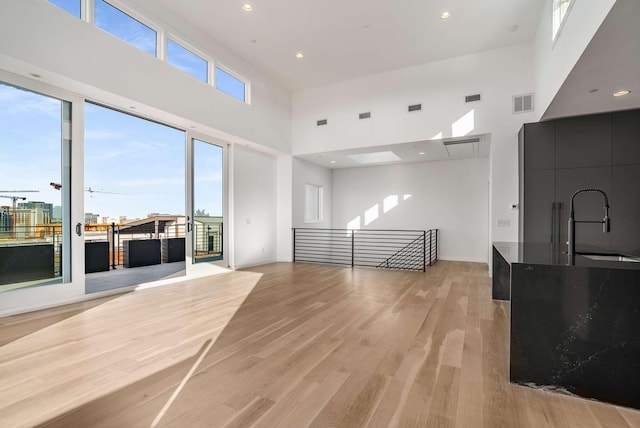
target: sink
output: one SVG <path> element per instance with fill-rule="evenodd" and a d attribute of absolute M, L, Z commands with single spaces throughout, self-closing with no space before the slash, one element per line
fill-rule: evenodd
<path fill-rule="evenodd" d="M 626 262 L 636 262 L 636 263 L 640 262 L 640 258 L 632 257 L 620 254 L 591 254 L 577 253 L 575 254 L 592 260 L 603 261 Z"/>

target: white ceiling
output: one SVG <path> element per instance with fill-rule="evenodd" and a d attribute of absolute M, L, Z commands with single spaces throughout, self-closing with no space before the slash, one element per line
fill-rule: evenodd
<path fill-rule="evenodd" d="M 490 135 L 485 134 L 467 136 L 460 138 L 454 138 L 442 140 L 430 140 L 362 148 L 341 150 L 295 156 L 326 168 L 333 169 L 373 166 L 407 163 L 462 159 L 482 157 L 488 157 L 490 150 Z M 367 164 L 358 163 L 349 156 L 364 154 L 376 153 L 390 151 L 400 158 L 400 160 Z M 478 139 L 478 143 L 468 143 L 445 146 L 444 142 L 463 142 L 474 139 Z"/>
<path fill-rule="evenodd" d="M 170 23 L 171 17 L 177 15 L 260 69 L 277 79 L 285 87 L 294 91 L 443 59 L 528 41 L 534 37 L 544 4 L 543 0 L 259 0 L 250 0 L 254 10 L 249 13 L 242 11 L 242 0 L 129 0 Z M 454 17 L 445 21 L 439 17 L 444 10 L 451 10 Z M 298 61 L 294 56 L 297 51 L 304 52 L 304 59 Z M 511 26 L 518 26 L 517 31 L 509 32 Z"/>
<path fill-rule="evenodd" d="M 594 36 L 567 78 L 542 118 L 547 119 L 621 110 L 640 108 L 640 24 L 640 0 L 618 0 Z M 616 99 L 611 94 L 620 90 L 630 90 L 631 94 Z"/>

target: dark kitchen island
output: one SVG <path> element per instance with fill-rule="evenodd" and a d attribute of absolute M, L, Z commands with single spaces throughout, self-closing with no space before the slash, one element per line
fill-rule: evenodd
<path fill-rule="evenodd" d="M 640 263 L 631 261 L 632 257 L 618 261 L 608 260 L 600 255 L 576 255 L 575 265 L 567 265 L 566 246 L 548 244 L 496 243 L 494 245 L 494 299 L 510 300 L 511 310 L 510 349 L 510 378 L 512 383 L 564 392 L 640 409 Z M 601 253 L 596 249 L 588 249 L 590 254 Z"/>

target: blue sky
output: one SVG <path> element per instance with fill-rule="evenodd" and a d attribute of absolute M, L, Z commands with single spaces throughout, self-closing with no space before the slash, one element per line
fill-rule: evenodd
<path fill-rule="evenodd" d="M 152 212 L 180 215 L 185 214 L 185 132 L 93 104 L 85 103 L 85 186 L 98 192 L 84 192 L 84 211 L 107 216 L 125 215 L 129 218 L 141 218 Z M 33 201 L 42 201 L 61 205 L 61 194 L 48 184 L 52 182 L 61 183 L 61 137 L 60 124 L 61 104 L 59 100 L 0 84 L 0 190 L 39 190 L 39 193 L 17 194 Z M 196 208 L 203 209 L 213 215 L 222 215 L 222 149 L 217 146 L 197 144 L 195 161 L 196 173 L 195 193 Z M 11 200 L 2 198 L 1 205 L 11 205 Z"/>
<path fill-rule="evenodd" d="M 61 181 L 61 101 L 14 88 L 0 83 L 0 190 L 38 190 L 40 193 L 2 193 L 6 196 L 24 196 L 31 200 L 48 202 L 57 205 L 61 204 L 61 193 L 53 189 L 48 183 Z M 11 199 L 0 198 L 0 205 L 11 206 Z"/>
<path fill-rule="evenodd" d="M 185 132 L 92 104 L 85 103 L 85 186 L 111 193 L 87 192 L 85 199 L 85 211 L 105 215 L 126 215 L 130 218 L 143 217 L 152 212 L 180 215 L 185 214 Z M 195 208 L 205 210 L 212 215 L 222 215 L 222 149 L 216 146 L 207 145 L 208 150 L 196 150 L 195 163 L 197 175 L 195 185 Z"/>

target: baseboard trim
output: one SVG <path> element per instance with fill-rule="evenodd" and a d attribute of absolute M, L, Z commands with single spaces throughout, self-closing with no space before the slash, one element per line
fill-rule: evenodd
<path fill-rule="evenodd" d="M 238 270 L 256 267 L 268 264 L 280 262 L 276 259 L 268 259 L 270 260 L 261 261 L 253 263 L 248 264 L 236 265 L 231 269 L 235 270 Z"/>

